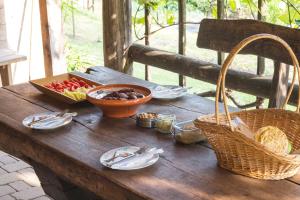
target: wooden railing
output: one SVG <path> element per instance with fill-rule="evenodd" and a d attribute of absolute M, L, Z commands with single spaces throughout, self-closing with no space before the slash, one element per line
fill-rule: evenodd
<path fill-rule="evenodd" d="M 128 55 L 132 62 L 136 62 L 153 66 L 176 73 L 210 83 L 216 84 L 220 69 L 220 65 L 202 61 L 201 60 L 189 57 L 174 53 L 169 52 L 139 44 L 132 44 L 129 51 Z M 268 77 L 264 77 L 250 73 L 233 70 L 228 70 L 227 75 L 227 88 L 250 94 L 256 96 L 264 98 L 268 98 L 271 92 L 272 84 L 272 78 Z M 296 104 L 297 100 L 297 92 L 299 87 L 298 85 L 294 87 L 292 95 L 290 101 L 291 104 Z"/>

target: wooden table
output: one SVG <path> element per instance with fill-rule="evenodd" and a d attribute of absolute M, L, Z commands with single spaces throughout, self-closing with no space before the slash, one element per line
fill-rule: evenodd
<path fill-rule="evenodd" d="M 214 153 L 207 144 L 184 145 L 176 144 L 171 136 L 159 134 L 154 130 L 136 127 L 134 119 L 130 118 L 122 119 L 111 119 L 103 117 L 100 110 L 88 104 L 70 106 L 57 101 L 42 94 L 28 84 L 21 84 L 0 89 L 0 144 L 3 150 L 23 158 L 32 164 L 41 180 L 45 192 L 57 199 L 77 199 L 73 196 L 88 195 L 80 199 L 95 199 L 95 195 L 104 199 L 128 199 L 132 200 L 143 199 L 167 200 L 214 199 L 226 200 L 233 199 L 280 199 L 291 200 L 300 199 L 300 174 L 290 179 L 278 181 L 262 181 L 234 174 L 218 167 Z M 155 165 L 141 170 L 131 171 L 117 171 L 104 168 L 98 161 L 101 154 L 113 148 L 129 145 L 142 145 L 145 144 L 163 148 L 165 152 L 162 157 Z M 213 101 L 196 96 L 190 95 L 180 100 L 174 101 L 159 101 L 153 100 L 139 110 L 176 114 L 179 121 L 193 119 L 201 115 L 215 112 Z M 31 114 L 39 112 L 63 110 L 68 108 L 79 113 L 71 125 L 51 132 L 41 132 L 28 130 L 21 125 L 22 119 Z M 90 74 L 80 74 L 86 77 L 105 83 L 135 83 L 148 86 L 152 84 L 103 67 L 98 67 L 90 70 Z M 78 193 L 79 189 L 86 192 Z"/>

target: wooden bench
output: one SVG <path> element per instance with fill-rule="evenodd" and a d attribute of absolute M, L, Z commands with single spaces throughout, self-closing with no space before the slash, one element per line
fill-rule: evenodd
<path fill-rule="evenodd" d="M 270 98 L 269 107 L 276 107 L 280 105 L 285 96 L 288 85 L 288 70 L 282 63 L 291 64 L 289 56 L 281 46 L 271 41 L 263 40 L 252 44 L 240 53 L 257 55 L 275 60 L 275 67 L 273 79 L 269 77 L 265 77 L 255 74 L 233 69 L 229 69 L 227 73 L 227 79 L 226 84 L 227 88 L 245 93 L 263 98 Z M 300 56 L 300 30 L 267 23 L 254 20 L 224 20 L 204 19 L 201 23 L 198 36 L 197 47 L 204 48 L 224 52 L 228 52 L 240 41 L 251 35 L 261 33 L 267 33 L 279 36 L 285 40 L 291 46 L 299 60 Z M 190 57 L 135 43 L 133 43 L 129 48 L 128 52 L 129 62 L 136 62 L 156 67 L 186 76 L 213 84 L 216 84 L 220 69 L 220 65 L 201 60 L 201 56 L 197 59 Z M 298 85 L 295 85 L 289 103 L 295 105 L 298 100 Z M 125 68 L 124 71 L 128 72 L 129 68 Z"/>
<path fill-rule="evenodd" d="M 7 86 L 12 84 L 12 83 L 11 64 L 26 60 L 26 56 L 16 54 L 15 52 L 9 49 L 0 49 L 0 71 L 2 86 Z"/>

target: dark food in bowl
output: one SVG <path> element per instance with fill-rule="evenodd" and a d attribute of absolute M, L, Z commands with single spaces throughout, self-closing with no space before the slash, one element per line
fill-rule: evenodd
<path fill-rule="evenodd" d="M 113 91 L 107 94 L 100 99 L 111 100 L 132 100 L 142 98 L 144 98 L 144 95 L 140 93 L 135 91 L 134 89 L 129 88 L 125 88 L 117 91 Z M 99 90 L 101 91 L 97 91 L 98 94 L 100 94 L 104 91 Z M 106 90 L 105 92 L 107 92 Z"/>
<path fill-rule="evenodd" d="M 87 96 L 87 100 L 98 107 L 102 110 L 104 116 L 115 118 L 120 118 L 129 117 L 135 115 L 140 105 L 144 104 L 151 100 L 151 90 L 142 86 L 129 84 L 109 84 L 107 85 L 99 86 L 92 89 L 88 92 Z"/>

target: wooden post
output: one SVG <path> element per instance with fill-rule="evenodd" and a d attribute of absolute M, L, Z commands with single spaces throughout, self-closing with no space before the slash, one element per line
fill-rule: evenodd
<path fill-rule="evenodd" d="M 257 75 L 263 75 L 265 70 L 265 59 L 262 57 L 258 56 L 257 59 Z M 258 7 L 257 20 L 262 21 L 263 21 L 262 10 L 263 0 L 258 0 Z"/>
<path fill-rule="evenodd" d="M 271 89 L 270 93 L 269 108 L 273 108 L 274 107 L 278 108 L 283 104 L 287 94 L 288 86 L 289 66 L 290 65 L 286 65 L 277 61 L 274 61 L 274 72 Z"/>
<path fill-rule="evenodd" d="M 257 58 L 257 75 L 263 76 L 263 75 L 265 71 L 265 59 L 263 57 L 259 56 Z M 258 0 L 258 7 L 257 20 L 261 21 L 263 20 L 262 13 L 262 8 L 263 0 Z M 259 101 L 263 102 L 263 98 L 259 97 L 257 97 L 257 101 Z M 261 105 L 256 105 L 256 107 L 257 109 L 261 107 Z"/>
<path fill-rule="evenodd" d="M 7 86 L 12 85 L 12 81 L 11 66 L 9 63 L 8 65 L 0 66 L 0 74 L 2 83 L 2 87 L 5 86 Z"/>
<path fill-rule="evenodd" d="M 44 62 L 45 76 L 48 77 L 53 76 L 52 60 L 51 47 L 50 37 L 48 20 L 47 5 L 47 0 L 39 0 L 40 19 L 41 29 L 42 37 L 42 41 L 44 58 Z"/>
<path fill-rule="evenodd" d="M 224 0 L 217 0 L 217 19 L 224 19 L 224 11 L 225 9 Z M 218 51 L 217 56 L 218 61 L 217 61 L 219 65 L 222 65 L 224 60 L 224 56 L 225 56 L 223 52 Z"/>
<path fill-rule="evenodd" d="M 151 22 L 150 9 L 148 5 L 146 3 L 144 6 L 145 28 L 145 45 L 148 46 L 149 46 L 149 37 L 151 26 L 150 28 Z M 145 80 L 150 81 L 151 79 L 151 71 L 149 66 L 147 65 L 145 65 Z"/>
<path fill-rule="evenodd" d="M 186 27 L 184 23 L 186 20 L 186 1 L 184 0 L 178 0 L 178 4 L 179 22 L 179 49 L 178 53 L 184 55 L 185 55 L 186 49 Z M 186 84 L 186 79 L 183 75 L 179 75 L 179 85 L 181 86 L 185 86 Z"/>
<path fill-rule="evenodd" d="M 225 6 L 224 3 L 225 0 L 217 0 L 217 19 L 224 19 Z M 218 65 L 222 65 L 224 61 L 225 55 L 223 52 L 219 51 L 217 53 L 217 63 Z M 222 92 L 220 89 L 219 101 L 222 102 Z"/>
<path fill-rule="evenodd" d="M 132 63 L 128 61 L 127 56 L 127 49 L 131 43 L 131 0 L 120 0 L 116 1 L 108 0 L 103 0 L 102 7 L 103 13 L 102 11 L 103 17 L 103 44 L 104 62 L 105 66 L 106 66 L 119 71 L 123 71 L 126 65 L 130 65 L 125 68 L 130 70 L 131 72 L 131 66 Z"/>

